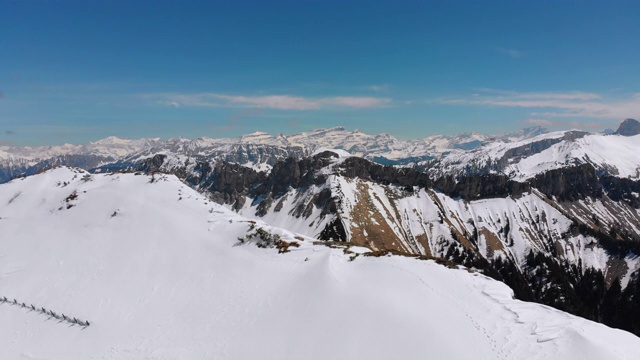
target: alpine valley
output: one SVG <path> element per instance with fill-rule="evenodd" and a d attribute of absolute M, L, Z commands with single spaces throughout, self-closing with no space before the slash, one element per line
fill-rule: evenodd
<path fill-rule="evenodd" d="M 0 352 L 12 359 L 99 359 L 324 358 L 635 359 L 640 352 L 640 205 L 640 122 L 627 118 L 614 133 L 590 133 L 576 130 L 552 132 L 536 127 L 499 135 L 471 133 L 404 141 L 387 134 L 372 135 L 339 127 L 287 135 L 258 132 L 233 139 L 123 139 L 111 137 L 87 144 L 24 148 L 0 146 L 0 318 L 11 326 L 0 326 Z M 75 323 L 57 315 L 57 311 L 77 318 Z"/>

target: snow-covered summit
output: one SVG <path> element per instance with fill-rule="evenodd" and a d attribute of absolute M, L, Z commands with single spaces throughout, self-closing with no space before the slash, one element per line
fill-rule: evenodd
<path fill-rule="evenodd" d="M 7 359 L 97 359 L 322 358 L 413 358 L 536 359 L 633 359 L 640 351 L 640 338 L 541 305 L 513 300 L 510 288 L 476 273 L 446 268 L 433 262 L 397 256 L 379 258 L 353 255 L 364 251 L 314 245 L 312 240 L 258 221 L 249 220 L 212 203 L 173 176 L 124 174 L 96 175 L 61 167 L 0 186 L 0 234 L 0 295 L 26 303 L 26 307 L 0 301 L 0 348 Z M 90 327 L 72 324 L 27 308 L 30 305 L 90 321 Z M 288 243 L 289 252 L 279 255 L 277 249 L 255 247 L 260 237 L 277 238 Z"/>

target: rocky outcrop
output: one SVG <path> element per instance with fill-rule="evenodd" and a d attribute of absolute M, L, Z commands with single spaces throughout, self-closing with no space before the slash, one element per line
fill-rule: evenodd
<path fill-rule="evenodd" d="M 611 200 L 616 201 L 624 201 L 634 208 L 640 209 L 640 180 L 633 180 L 625 178 L 621 178 L 610 176 L 601 177 L 601 182 L 604 189 Z"/>
<path fill-rule="evenodd" d="M 603 196 L 603 190 L 599 179 L 593 166 L 589 164 L 584 164 L 577 166 L 551 170 L 537 176 L 529 182 L 531 186 L 539 190 L 550 198 L 554 197 L 561 201 L 575 201 L 586 197 L 599 198 Z"/>
<path fill-rule="evenodd" d="M 167 156 L 162 154 L 158 154 L 150 158 L 145 159 L 136 164 L 135 171 L 141 171 L 149 173 L 159 172 Z"/>
<path fill-rule="evenodd" d="M 359 157 L 352 157 L 345 160 L 339 167 L 338 171 L 340 175 L 350 178 L 358 178 L 372 181 L 383 184 L 395 184 L 401 186 L 414 186 L 425 187 L 430 186 L 432 182 L 427 174 L 415 170 L 410 168 L 398 168 L 391 166 L 384 166 Z"/>
<path fill-rule="evenodd" d="M 266 180 L 266 174 L 240 165 L 221 162 L 213 166 L 206 162 L 201 162 L 195 165 L 195 171 L 184 179 L 186 183 L 202 192 L 207 193 L 212 200 L 219 203 L 230 205 L 237 210 L 243 207 L 247 197 L 254 187 Z"/>
<path fill-rule="evenodd" d="M 321 169 L 329 165 L 338 155 L 329 151 L 325 151 L 312 157 L 299 160 L 291 157 L 277 163 L 273 167 L 268 177 L 264 183 L 258 184 L 257 188 L 252 192 L 255 196 L 267 193 L 271 193 L 274 197 L 278 197 L 282 195 L 291 187 L 296 188 L 303 187 L 307 187 L 314 184 L 321 184 L 325 182 L 326 178 L 323 174 L 316 173 Z"/>

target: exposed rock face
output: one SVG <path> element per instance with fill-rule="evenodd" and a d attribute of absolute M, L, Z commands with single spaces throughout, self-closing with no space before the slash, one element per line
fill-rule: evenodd
<path fill-rule="evenodd" d="M 634 208 L 640 209 L 640 181 L 636 181 L 629 179 L 613 177 L 614 176 L 605 176 L 600 179 L 603 187 L 612 201 L 624 201 Z"/>
<path fill-rule="evenodd" d="M 634 119 L 625 119 L 620 125 L 615 134 L 626 136 L 632 136 L 640 134 L 640 122 Z"/>
<path fill-rule="evenodd" d="M 219 203 L 231 205 L 233 209 L 238 210 L 243 207 L 250 191 L 258 184 L 263 183 L 266 179 L 265 173 L 256 171 L 246 167 L 235 164 L 223 163 L 219 163 L 212 167 L 208 162 L 200 162 L 194 167 L 195 171 L 185 178 L 185 182 L 200 191 L 208 193 L 211 199 Z"/>
<path fill-rule="evenodd" d="M 138 163 L 135 169 L 138 171 L 142 171 L 150 173 L 156 172 L 160 171 L 163 164 L 167 156 L 162 154 L 158 154 L 150 158 L 145 159 Z"/>
<path fill-rule="evenodd" d="M 602 186 L 594 168 L 589 164 L 584 164 L 574 167 L 564 168 L 555 170 L 551 170 L 543 174 L 537 176 L 530 182 L 531 186 L 539 190 L 550 198 L 556 197 L 561 201 L 575 201 L 586 197 L 601 198 L 603 194 Z"/>
<path fill-rule="evenodd" d="M 354 157 L 346 159 L 330 172 L 322 172 L 337 156 L 328 150 L 310 158 L 299 159 L 291 158 L 276 163 L 269 175 L 240 165 L 221 162 L 213 166 L 207 162 L 198 162 L 187 176 L 183 176 L 183 170 L 176 173 L 190 185 L 209 193 L 218 201 L 225 204 L 231 204 L 239 201 L 238 196 L 245 195 L 260 201 L 273 201 L 281 197 L 290 189 L 303 189 L 324 184 L 331 173 L 349 178 L 370 181 L 377 184 L 403 187 L 410 191 L 414 189 L 436 189 L 451 197 L 464 199 L 468 201 L 493 198 L 518 197 L 534 188 L 550 198 L 555 198 L 561 201 L 575 201 L 586 198 L 602 198 L 605 189 L 614 201 L 624 199 L 632 206 L 636 207 L 640 201 L 633 195 L 640 190 L 640 182 L 608 176 L 599 178 L 593 166 L 587 164 L 548 171 L 526 182 L 513 181 L 504 175 L 493 174 L 468 176 L 457 179 L 446 177 L 433 180 L 425 173 L 409 168 L 400 168 L 380 165 L 362 158 Z M 151 172 L 161 170 L 165 155 L 156 155 L 137 164 L 132 170 Z"/>
<path fill-rule="evenodd" d="M 264 183 L 259 184 L 254 194 L 259 195 L 267 192 L 271 193 L 275 197 L 281 196 L 291 187 L 296 188 L 303 187 L 307 187 L 311 185 L 324 183 L 326 179 L 322 174 L 316 174 L 316 172 L 330 164 L 332 159 L 337 158 L 336 154 L 329 151 L 325 151 L 310 158 L 305 158 L 300 160 L 293 158 L 288 158 L 275 164 L 268 177 Z"/>
<path fill-rule="evenodd" d="M 350 178 L 358 178 L 372 181 L 383 184 L 396 184 L 402 186 L 416 186 L 425 187 L 430 186 L 432 182 L 427 174 L 415 170 L 410 168 L 396 168 L 392 166 L 386 166 L 380 165 L 359 157 L 352 157 L 347 159 L 340 165 L 339 170 L 340 175 Z"/>

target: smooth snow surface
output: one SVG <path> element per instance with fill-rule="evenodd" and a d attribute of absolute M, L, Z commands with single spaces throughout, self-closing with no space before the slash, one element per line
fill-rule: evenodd
<path fill-rule="evenodd" d="M 82 328 L 15 305 L 0 303 L 0 359 L 17 359 L 357 359 L 638 359 L 640 339 L 626 332 L 612 329 L 541 305 L 513 300 L 509 287 L 480 275 L 406 257 L 357 257 L 353 262 L 342 250 L 312 244 L 312 239 L 296 240 L 294 234 L 257 222 L 256 226 L 301 246 L 281 255 L 274 249 L 260 249 L 251 242 L 240 243 L 237 239 L 245 236 L 252 223 L 220 206 L 213 204 L 171 176 L 137 176 L 132 174 L 90 175 L 61 167 L 42 174 L 0 185 L 0 295 L 91 322 L 90 326 Z"/>

